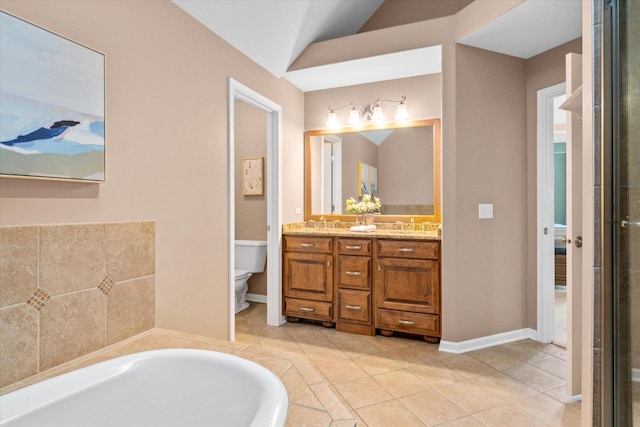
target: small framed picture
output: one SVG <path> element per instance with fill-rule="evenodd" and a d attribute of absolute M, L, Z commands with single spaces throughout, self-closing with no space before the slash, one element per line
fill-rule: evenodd
<path fill-rule="evenodd" d="M 242 173 L 243 195 L 250 196 L 260 196 L 264 195 L 263 170 L 264 157 L 248 157 L 242 159 Z"/>

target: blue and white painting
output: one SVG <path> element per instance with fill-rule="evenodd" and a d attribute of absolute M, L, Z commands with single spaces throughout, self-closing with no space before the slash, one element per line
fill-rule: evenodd
<path fill-rule="evenodd" d="M 3 12 L 0 12 L 0 176 L 29 177 L 94 181 L 105 181 L 105 148 L 104 55 Z"/>

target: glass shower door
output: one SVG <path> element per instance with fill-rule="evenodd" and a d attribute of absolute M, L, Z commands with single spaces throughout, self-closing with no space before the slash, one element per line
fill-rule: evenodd
<path fill-rule="evenodd" d="M 613 145 L 612 161 L 614 233 L 613 238 L 613 262 L 614 276 L 612 306 L 614 333 L 614 364 L 613 409 L 614 425 L 640 427 L 640 48 L 640 0 L 617 0 L 617 11 L 613 14 L 612 63 L 613 93 L 612 101 Z"/>

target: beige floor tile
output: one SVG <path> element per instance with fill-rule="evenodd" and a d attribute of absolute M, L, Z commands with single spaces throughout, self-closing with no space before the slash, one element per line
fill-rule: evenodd
<path fill-rule="evenodd" d="M 467 353 L 469 356 L 474 357 L 497 370 L 502 371 L 519 365 L 525 363 L 509 354 L 508 354 L 500 347 L 492 347 L 483 349 Z"/>
<path fill-rule="evenodd" d="M 364 339 L 361 339 L 360 336 L 352 334 L 336 332 L 336 334 L 326 336 L 337 348 L 346 353 L 349 357 L 354 358 L 370 354 L 380 353 L 380 350 L 370 342 Z"/>
<path fill-rule="evenodd" d="M 350 411 L 356 422 L 356 427 L 368 427 L 366 423 L 360 417 L 355 410 Z"/>
<path fill-rule="evenodd" d="M 389 393 L 371 377 L 362 378 L 333 384 L 335 388 L 349 404 L 351 408 L 356 409 L 390 400 L 394 397 Z"/>
<path fill-rule="evenodd" d="M 567 361 L 554 357 L 549 358 L 529 363 L 532 365 L 544 371 L 562 379 L 566 381 L 567 373 Z"/>
<path fill-rule="evenodd" d="M 571 396 L 567 392 L 567 384 L 548 390 L 543 393 L 548 396 L 554 399 L 560 403 L 564 404 L 581 403 L 577 401 Z"/>
<path fill-rule="evenodd" d="M 544 427 L 544 424 L 540 422 L 535 418 L 511 405 L 506 406 L 499 406 L 473 415 L 488 427 L 502 427 L 506 426 L 513 427 Z"/>
<path fill-rule="evenodd" d="M 566 383 L 566 381 L 548 373 L 529 364 L 524 364 L 504 371 L 504 373 L 517 380 L 539 391 L 544 391 L 561 386 Z"/>
<path fill-rule="evenodd" d="M 392 358 L 405 367 L 416 365 L 432 364 L 437 363 L 437 360 L 433 357 L 434 351 L 424 347 L 418 346 L 409 346 L 390 350 L 383 352 L 387 357 Z"/>
<path fill-rule="evenodd" d="M 373 376 L 373 378 L 391 394 L 396 398 L 420 392 L 429 389 L 430 387 L 413 374 L 405 369 L 392 371 Z"/>
<path fill-rule="evenodd" d="M 465 417 L 443 424 L 437 427 L 486 427 L 484 424 L 472 416 L 467 416 L 469 417 Z"/>
<path fill-rule="evenodd" d="M 238 351 L 237 356 L 253 361 L 267 368 L 272 371 L 275 375 L 279 377 L 288 369 L 292 366 L 292 362 L 288 360 L 251 352 L 249 351 L 243 350 L 239 352 Z"/>
<path fill-rule="evenodd" d="M 467 355 L 458 355 L 455 357 L 449 358 L 443 362 L 443 365 L 455 371 L 466 379 L 497 373 L 498 371 L 485 363 Z"/>
<path fill-rule="evenodd" d="M 410 410 L 424 422 L 428 425 L 436 425 L 455 420 L 469 415 L 465 410 L 437 391 L 432 389 L 400 398 L 400 402 Z"/>
<path fill-rule="evenodd" d="M 547 426 L 576 426 L 580 426 L 581 414 L 578 407 L 575 409 L 569 406 L 563 405 L 550 397 L 543 394 L 539 394 L 529 398 L 525 399 L 513 405 L 518 409 L 532 416 Z"/>
<path fill-rule="evenodd" d="M 526 339 L 506 344 L 501 347 L 506 353 L 525 362 L 531 362 L 547 358 L 551 355 L 556 355 L 562 351 L 557 346 L 550 344 L 543 344 Z"/>
<path fill-rule="evenodd" d="M 394 360 L 383 354 L 376 354 L 370 355 L 363 356 L 353 359 L 368 375 L 375 375 L 396 370 L 402 369 L 403 366 Z"/>
<path fill-rule="evenodd" d="M 337 394 L 332 386 L 326 383 L 321 383 L 309 386 L 311 389 L 322 404 L 326 411 L 331 415 L 334 420 L 351 420 L 353 423 L 353 417 L 347 408 L 337 396 Z"/>
<path fill-rule="evenodd" d="M 369 427 L 423 427 L 426 425 L 410 411 L 399 402 L 395 400 L 390 401 L 369 406 L 362 408 L 356 411 Z"/>
<path fill-rule="evenodd" d="M 321 410 L 325 411 L 325 408 L 312 390 L 295 368 L 292 366 L 280 376 L 280 379 L 284 385 L 287 391 L 290 403 Z"/>
<path fill-rule="evenodd" d="M 507 401 L 511 402 L 526 398 L 537 394 L 536 390 L 502 373 L 500 374 L 490 375 L 474 379 L 478 384 L 486 390 L 486 392 L 497 396 Z"/>
<path fill-rule="evenodd" d="M 434 388 L 449 384 L 460 382 L 465 380 L 464 377 L 455 371 L 450 369 L 445 366 L 437 365 L 415 365 L 407 368 L 408 371 L 412 373 L 425 383 Z"/>
<path fill-rule="evenodd" d="M 510 402 L 491 391 L 491 389 L 479 382 L 478 378 L 447 385 L 437 388 L 437 390 L 464 410 L 469 413 L 474 413 L 509 403 Z"/>
<path fill-rule="evenodd" d="M 332 383 L 350 380 L 364 377 L 368 375 L 360 366 L 351 359 L 345 359 L 343 360 L 333 361 L 316 365 L 317 367 L 324 376 Z"/>
<path fill-rule="evenodd" d="M 330 427 L 332 422 L 331 417 L 326 412 L 293 404 L 294 405 L 289 405 L 287 418 L 285 426 L 290 427 Z"/>

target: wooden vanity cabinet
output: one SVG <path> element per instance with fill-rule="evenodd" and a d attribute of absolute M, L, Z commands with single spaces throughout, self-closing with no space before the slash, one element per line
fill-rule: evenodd
<path fill-rule="evenodd" d="M 330 327 L 334 325 L 334 269 L 333 264 L 334 239 L 330 237 L 306 236 L 283 236 L 283 285 L 284 313 L 292 323 L 302 318 L 322 321 L 325 326 Z"/>
<path fill-rule="evenodd" d="M 440 249 L 440 241 L 398 240 L 377 239 L 376 244 L 375 301 L 375 327 L 379 329 L 383 335 L 390 336 L 396 331 L 423 335 L 426 341 L 434 343 L 439 342 L 441 335 Z"/>
<path fill-rule="evenodd" d="M 369 335 L 375 335 L 372 317 L 372 276 L 371 272 L 373 239 L 365 239 L 337 238 L 337 259 L 336 278 L 337 286 L 336 315 L 336 329 L 341 331 Z"/>

